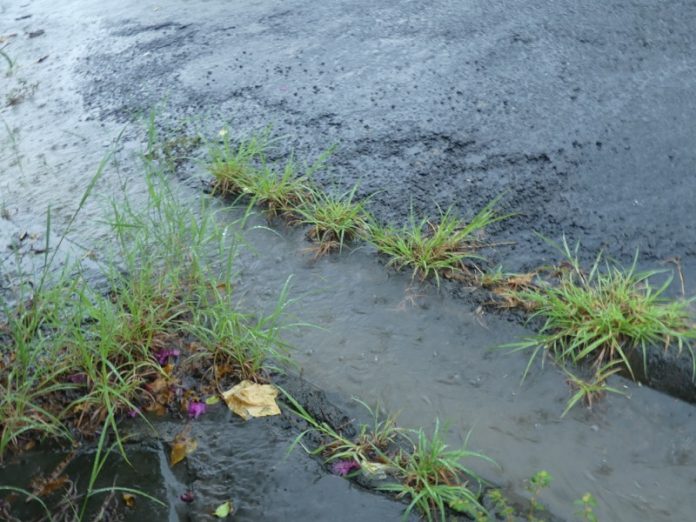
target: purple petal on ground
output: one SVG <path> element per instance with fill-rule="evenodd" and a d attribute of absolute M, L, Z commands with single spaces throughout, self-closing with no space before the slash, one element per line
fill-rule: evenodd
<path fill-rule="evenodd" d="M 180 495 L 180 500 L 181 500 L 186 503 L 190 503 L 194 501 L 194 495 L 192 491 L 187 491 Z"/>
<path fill-rule="evenodd" d="M 207 408 L 205 403 L 197 402 L 190 402 L 188 408 L 188 414 L 190 418 L 197 419 L 201 415 L 205 413 Z"/>
<path fill-rule="evenodd" d="M 168 363 L 169 359 L 172 357 L 176 358 L 180 356 L 180 349 L 163 349 L 153 353 L 155 358 L 160 365 L 164 365 Z"/>
<path fill-rule="evenodd" d="M 340 461 L 334 462 L 331 469 L 334 474 L 341 476 L 345 476 L 351 472 L 355 470 L 360 469 L 360 465 L 353 460 L 342 460 Z"/>
<path fill-rule="evenodd" d="M 137 409 L 132 409 L 127 412 L 127 416 L 131 418 L 134 418 L 140 414 L 140 410 L 136 408 Z"/>

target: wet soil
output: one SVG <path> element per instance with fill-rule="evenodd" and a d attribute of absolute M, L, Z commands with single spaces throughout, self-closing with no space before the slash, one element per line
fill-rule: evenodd
<path fill-rule="evenodd" d="M 167 2 L 166 6 L 138 2 L 48 1 L 0 2 L 0 38 L 13 34 L 6 49 L 19 63 L 11 76 L 0 76 L 0 105 L 11 91 L 38 84 L 22 101 L 0 109 L 7 128 L 0 151 L 0 255 L 12 262 L 12 243 L 40 264 L 46 207 L 50 204 L 56 233 L 63 229 L 102 156 L 124 127 L 116 165 L 98 186 L 103 197 L 126 188 L 136 200 L 144 188 L 128 157 L 133 144 L 143 140 L 129 123 L 158 103 L 164 128 L 177 129 L 186 117 L 212 136 L 225 121 L 242 133 L 271 124 L 299 154 L 317 154 L 333 142 L 339 145 L 331 168 L 319 178 L 326 187 L 350 188 L 356 182 L 379 218 L 400 223 L 412 207 L 430 214 L 451 204 L 467 216 L 503 192 L 503 208 L 520 214 L 492 230 L 492 238 L 516 243 L 497 252 L 494 259 L 513 271 L 556 260 L 558 256 L 534 234 L 583 241 L 587 261 L 602 247 L 625 264 L 639 248 L 641 266 L 658 266 L 677 256 L 682 261 L 687 296 L 696 293 L 696 226 L 690 218 L 695 204 L 696 70 L 690 60 L 696 50 L 696 6 L 690 2 L 611 2 L 581 7 L 570 1 L 483 2 L 287 2 Z M 590 411 L 578 409 L 559 420 L 568 393 L 562 374 L 549 365 L 518 386 L 526 358 L 488 349 L 528 333 L 518 322 L 495 314 L 481 314 L 468 292 L 412 287 L 408 277 L 383 270 L 368 249 L 315 263 L 305 254 L 301 230 L 279 236 L 258 229 L 249 235 L 258 255 L 243 257 L 241 277 L 249 304 L 270 306 L 286 278 L 293 274 L 295 293 L 303 295 L 295 313 L 327 330 L 305 329 L 291 336 L 303 375 L 321 388 L 401 410 L 401 425 L 426 427 L 437 417 L 450 421 L 451 442 L 461 441 L 471 429 L 470 446 L 499 461 L 502 469 L 482 468 L 479 472 L 516 494 L 524 494 L 524 480 L 543 467 L 556 478 L 544 500 L 555 513 L 572 519 L 572 501 L 589 490 L 598 498 L 600 520 L 690 520 L 694 507 L 696 420 L 694 406 L 618 378 L 614 383 L 631 397 L 612 396 Z M 396 520 L 402 506 L 351 488 L 348 482 L 321 473 L 318 464 L 299 455 L 269 471 L 291 437 L 268 430 L 236 430 L 226 414 L 196 425 L 220 432 L 194 460 L 201 474 L 196 486 L 209 506 L 229 491 L 245 505 L 259 482 L 274 492 L 248 510 L 249 520 L 290 518 Z M 86 202 L 67 252 L 84 257 L 106 232 L 100 222 L 103 198 Z M 205 170 L 194 163 L 186 177 L 194 199 Z M 159 495 L 178 483 L 164 473 L 151 491 Z M 146 458 L 161 463 L 163 449 L 155 444 Z"/>

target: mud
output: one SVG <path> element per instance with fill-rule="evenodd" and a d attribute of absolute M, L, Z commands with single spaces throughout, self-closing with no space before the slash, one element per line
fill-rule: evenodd
<path fill-rule="evenodd" d="M 284 3 L 208 1 L 195 6 L 182 0 L 159 6 L 135 2 L 31 1 L 22 4 L 0 0 L 0 36 L 15 34 L 6 50 L 18 64 L 12 76 L 0 76 L 0 104 L 11 90 L 38 83 L 36 90 L 0 111 L 9 131 L 0 142 L 0 201 L 10 218 L 0 219 L 1 256 L 15 259 L 7 245 L 29 232 L 19 247 L 29 252 L 42 245 L 46 209 L 50 203 L 56 234 L 63 230 L 97 164 L 124 127 L 115 164 L 99 185 L 99 197 L 125 189 L 137 199 L 144 186 L 128 155 L 143 138 L 129 123 L 158 103 L 164 128 L 176 129 L 187 119 L 212 136 L 225 121 L 241 134 L 271 124 L 299 154 L 316 154 L 334 142 L 340 145 L 331 167 L 319 180 L 327 187 L 348 188 L 357 182 L 379 219 L 401 223 L 410 208 L 430 214 L 451 204 L 467 216 L 503 192 L 503 209 L 520 214 L 491 230 L 493 239 L 516 243 L 498 250 L 492 261 L 514 271 L 557 260 L 558 255 L 534 234 L 583 242 L 586 262 L 602 247 L 624 264 L 639 250 L 640 266 L 669 266 L 670 257 L 682 260 L 687 296 L 696 293 L 696 227 L 690 218 L 695 206 L 696 70 L 691 59 L 696 49 L 696 5 L 685 1 L 606 2 L 581 8 L 573 1 L 482 2 L 339 1 L 319 4 L 298 0 Z M 437 417 L 451 422 L 451 442 L 460 442 L 471 429 L 471 448 L 491 456 L 503 467 L 477 470 L 515 494 L 524 496 L 524 480 L 543 467 L 556 478 L 544 500 L 553 512 L 572 520 L 573 500 L 589 490 L 598 498 L 600 520 L 688 520 L 692 517 L 696 418 L 691 405 L 621 379 L 612 382 L 631 397 L 612 396 L 590 411 L 579 409 L 559 420 L 568 393 L 561 374 L 549 365 L 518 386 L 526 358 L 488 349 L 530 333 L 512 318 L 479 312 L 477 298 L 466 290 L 438 293 L 431 287 L 410 287 L 408 277 L 383 270 L 367 250 L 313 264 L 304 256 L 301 230 L 280 237 L 260 229 L 249 234 L 258 255 L 241 259 L 245 301 L 260 307 L 270 306 L 287 276 L 295 274 L 296 314 L 328 330 L 304 329 L 291 336 L 304 377 L 344 398 L 355 395 L 400 411 L 403 426 L 427 426 Z M 218 433 L 191 463 L 200 475 L 195 486 L 209 505 L 230 490 L 251 519 L 362 517 L 367 520 L 397 520 L 402 506 L 354 489 L 299 454 L 269 472 L 290 439 L 282 430 L 237 430 L 227 416 L 209 416 L 197 425 Z M 68 252 L 85 257 L 107 230 L 99 223 L 104 199 L 96 197 L 82 210 Z M 679 396 L 688 384 L 674 389 L 676 372 L 657 358 L 649 379 Z M 150 491 L 158 495 L 189 482 L 164 475 Z M 190 197 L 195 199 L 205 169 L 193 162 L 189 171 Z M 258 506 L 249 499 L 260 482 L 272 492 Z M 145 461 L 161 462 L 163 446 L 154 445 Z M 40 264 L 41 253 L 28 256 Z"/>

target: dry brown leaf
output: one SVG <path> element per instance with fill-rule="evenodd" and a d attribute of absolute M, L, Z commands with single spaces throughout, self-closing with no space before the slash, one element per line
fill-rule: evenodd
<path fill-rule="evenodd" d="M 248 420 L 253 417 L 257 417 L 279 415 L 281 412 L 275 401 L 279 391 L 273 386 L 266 384 L 262 385 L 245 380 L 223 393 L 223 397 L 229 409 L 244 419 Z"/>
<path fill-rule="evenodd" d="M 177 435 L 172 443 L 170 455 L 170 460 L 171 466 L 173 466 L 185 459 L 189 455 L 195 451 L 197 447 L 197 441 L 189 436 L 187 428 Z"/>

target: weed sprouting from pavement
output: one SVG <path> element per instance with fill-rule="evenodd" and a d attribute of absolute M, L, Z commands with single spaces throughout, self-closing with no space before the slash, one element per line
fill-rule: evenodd
<path fill-rule="evenodd" d="M 312 193 L 310 175 L 300 173 L 300 166 L 292 155 L 282 166 L 266 164 L 256 170 L 249 180 L 246 188 L 254 203 L 263 206 L 271 217 L 281 216 L 291 218 L 302 201 Z"/>
<path fill-rule="evenodd" d="M 561 247 L 566 259 L 557 285 L 544 284 L 532 289 L 523 289 L 515 294 L 520 300 L 530 303 L 534 310 L 531 318 L 540 317 L 545 321 L 538 335 L 507 346 L 515 350 L 533 350 L 524 375 L 528 372 L 534 359 L 542 349 L 552 354 L 558 362 L 577 364 L 588 361 L 596 369 L 618 359 L 625 370 L 633 376 L 634 370 L 629 361 L 630 351 L 641 350 L 643 359 L 644 369 L 647 374 L 647 350 L 650 345 L 675 346 L 679 354 L 685 349 L 690 351 L 696 369 L 692 344 L 696 337 L 696 328 L 690 320 L 687 300 L 672 301 L 662 296 L 670 284 L 670 277 L 657 289 L 649 282 L 659 271 L 636 272 L 636 260 L 627 270 L 609 262 L 602 263 L 602 255 L 598 255 L 588 274 L 583 271 L 577 258 L 578 244 L 572 251 L 564 237 Z"/>
<path fill-rule="evenodd" d="M 232 144 L 228 130 L 225 126 L 219 133 L 222 143 L 214 143 L 210 148 L 210 156 L 209 169 L 214 179 L 212 192 L 230 196 L 253 194 L 251 187 L 252 179 L 259 164 L 263 163 L 267 149 L 271 143 L 270 136 L 270 128 L 240 141 L 236 144 Z"/>
<path fill-rule="evenodd" d="M 494 464 L 492 460 L 484 455 L 466 449 L 466 445 L 458 449 L 449 449 L 441 434 L 439 422 L 437 420 L 433 433 L 429 437 L 422 428 L 412 432 L 415 440 L 411 440 L 412 448 L 408 451 L 401 450 L 389 462 L 396 470 L 393 475 L 399 480 L 379 488 L 394 493 L 399 497 L 406 497 L 410 502 L 405 513 L 406 517 L 415 507 L 430 521 L 438 518 L 444 522 L 447 517 L 447 508 L 476 517 L 480 517 L 487 512 L 480 501 L 482 492 L 482 481 L 473 470 L 464 465 L 464 461 L 474 458 L 484 460 Z M 470 487 L 471 482 L 476 484 L 475 489 Z"/>
<path fill-rule="evenodd" d="M 459 277 L 471 273 L 465 263 L 469 261 L 479 261 L 484 258 L 477 252 L 486 245 L 481 236 L 487 226 L 510 217 L 499 214 L 494 209 L 500 198 L 496 198 L 479 211 L 471 220 L 467 221 L 456 217 L 451 208 L 441 213 L 437 221 L 432 221 L 426 218 L 418 219 L 412 210 L 409 216 L 408 224 L 400 228 L 373 224 L 369 229 L 368 240 L 381 253 L 389 257 L 388 264 L 394 266 L 398 269 L 409 268 L 423 280 L 433 275 L 439 284 L 441 277 Z"/>
<path fill-rule="evenodd" d="M 295 446 L 300 445 L 310 454 L 324 457 L 326 463 L 334 461 L 347 461 L 355 463 L 356 468 L 369 467 L 370 463 L 378 459 L 376 452 L 382 450 L 386 450 L 386 446 L 396 441 L 401 430 L 396 427 L 394 417 L 389 417 L 385 419 L 380 418 L 378 409 L 372 410 L 363 403 L 359 401 L 370 413 L 373 417 L 373 426 L 365 424 L 360 426 L 359 435 L 353 438 L 342 434 L 326 422 L 316 420 L 294 397 L 281 388 L 284 395 L 294 412 L 308 424 L 309 428 L 299 434 L 289 448 L 289 452 L 293 450 Z M 310 433 L 317 433 L 321 439 L 316 449 L 310 450 L 304 445 L 303 440 Z"/>
<path fill-rule="evenodd" d="M 343 475 L 357 469 L 366 476 L 379 481 L 376 488 L 395 494 L 397 498 L 406 498 L 409 502 L 404 514 L 406 519 L 412 511 L 417 510 L 429 521 L 436 519 L 446 520 L 448 510 L 481 517 L 488 513 L 481 503 L 483 481 L 469 468 L 465 466 L 464 461 L 475 458 L 494 463 L 490 458 L 463 448 L 450 450 L 441 435 L 439 420 L 431 436 L 427 436 L 423 429 L 409 431 L 397 427 L 393 416 L 383 418 L 378 410 L 371 410 L 366 404 L 359 401 L 369 412 L 373 418 L 372 424 L 362 424 L 353 438 L 344 435 L 325 422 L 318 421 L 290 395 L 283 390 L 284 395 L 295 413 L 310 426 L 296 438 L 290 449 L 301 443 L 310 454 L 321 456 L 326 463 L 334 463 L 332 468 L 337 473 Z M 314 450 L 307 449 L 301 441 L 310 433 L 318 434 L 320 441 Z M 476 483 L 477 487 L 472 490 L 470 482 Z M 390 477 L 395 481 L 383 483 Z"/>
<path fill-rule="evenodd" d="M 527 520 L 530 522 L 542 522 L 537 515 L 545 510 L 545 506 L 539 501 L 539 497 L 542 491 L 551 485 L 553 478 L 551 474 L 548 471 L 542 470 L 534 474 L 529 480 L 527 485 L 527 489 L 531 495 L 529 503 L 529 510 L 527 514 Z"/>
<path fill-rule="evenodd" d="M 310 197 L 303 199 L 302 203 L 296 208 L 301 223 L 310 226 L 308 236 L 316 245 L 316 252 L 317 258 L 332 251 L 341 251 L 345 244 L 365 235 L 368 229 L 369 215 L 365 206 L 367 202 L 355 200 L 357 185 L 349 191 L 339 195 L 329 194 L 315 189 L 310 193 Z"/>
<path fill-rule="evenodd" d="M 561 416 L 563 417 L 576 405 L 581 402 L 591 409 L 594 403 L 601 398 L 608 392 L 624 395 L 623 391 L 607 385 L 607 379 L 612 376 L 620 372 L 622 361 L 615 360 L 596 370 L 591 379 L 587 380 L 579 377 L 566 368 L 563 369 L 567 376 L 567 382 L 573 392 L 573 394 L 567 402 L 566 407 Z"/>

